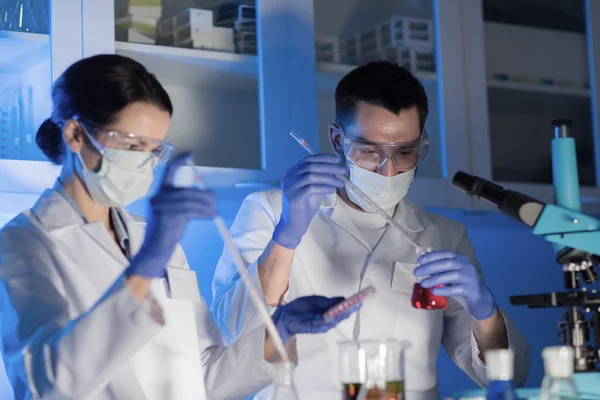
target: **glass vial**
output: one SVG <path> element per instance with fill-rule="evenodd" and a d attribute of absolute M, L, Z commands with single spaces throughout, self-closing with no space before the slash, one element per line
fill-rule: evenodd
<path fill-rule="evenodd" d="M 487 373 L 488 383 L 486 397 L 487 400 L 516 400 L 517 398 L 513 385 L 514 363 L 514 355 L 511 349 L 498 349 L 485 352 L 485 358 L 487 366 Z"/>
<path fill-rule="evenodd" d="M 540 400 L 575 400 L 579 398 L 577 390 L 573 380 L 574 364 L 574 357 L 573 348 L 568 346 L 558 346 L 554 347 L 547 347 L 542 351 L 545 373 L 540 392 Z"/>

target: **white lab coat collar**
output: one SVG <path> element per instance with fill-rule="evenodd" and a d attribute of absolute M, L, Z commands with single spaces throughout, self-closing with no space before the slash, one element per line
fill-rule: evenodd
<path fill-rule="evenodd" d="M 91 222 L 87 222 L 76 205 L 70 198 L 59 181 L 56 181 L 54 187 L 45 191 L 32 208 L 32 213 L 46 230 L 50 232 L 76 227 L 80 227 L 123 265 L 127 265 L 128 261 L 125 257 L 103 225 L 102 221 Z M 144 237 L 145 224 L 142 220 L 138 220 L 132 216 L 123 208 L 120 207 L 115 209 L 121 217 L 124 223 L 128 233 L 130 251 L 132 255 L 137 253 Z"/>
<path fill-rule="evenodd" d="M 420 232 L 424 230 L 423 222 L 421 218 L 421 214 L 419 207 L 407 199 L 403 199 L 398 205 L 396 209 L 393 217 L 402 227 L 411 232 Z M 342 219 L 340 215 L 343 211 L 338 202 L 343 201 L 336 193 L 324 196 L 320 208 L 323 213 L 331 218 L 341 226 L 340 221 L 348 219 L 345 215 Z"/>

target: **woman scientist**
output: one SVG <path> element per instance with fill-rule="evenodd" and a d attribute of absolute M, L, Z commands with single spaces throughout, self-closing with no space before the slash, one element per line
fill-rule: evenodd
<path fill-rule="evenodd" d="M 164 140 L 173 110 L 169 97 L 158 81 L 140 63 L 117 55 L 99 55 L 76 62 L 57 80 L 52 90 L 53 114 L 39 129 L 36 142 L 52 162 L 64 165 L 56 184 L 42 195 L 33 208 L 22 213 L 0 231 L 0 277 L 2 284 L 1 335 L 3 357 L 16 399 L 76 399 L 244 399 L 271 383 L 273 345 L 263 327 L 227 348 L 221 347 L 216 327 L 200 295 L 195 274 L 189 267 L 178 242 L 189 220 L 208 218 L 215 214 L 215 199 L 210 192 L 189 188 L 175 188 L 171 184 L 176 169 L 186 161 L 180 157 L 169 165 L 157 193 L 151 200 L 147 224 L 121 207 L 145 195 L 152 183 L 155 170 L 169 158 L 173 148 Z M 281 307 L 274 315 L 274 321 L 284 340 L 298 333 L 324 332 L 335 325 L 323 323 L 322 312 L 341 299 L 306 297 Z"/>

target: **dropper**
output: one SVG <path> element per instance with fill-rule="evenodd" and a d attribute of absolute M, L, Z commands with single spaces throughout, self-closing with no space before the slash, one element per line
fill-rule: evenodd
<path fill-rule="evenodd" d="M 282 339 L 274 324 L 262 297 L 252 280 L 247 270 L 247 266 L 234 242 L 222 217 L 218 214 L 213 217 L 213 221 L 219 233 L 230 253 L 240 275 L 248 291 L 253 302 L 264 322 L 267 330 L 274 343 L 276 350 L 281 358 L 285 362 L 290 362 L 289 356 Z M 191 158 L 188 158 L 186 164 L 191 167 L 194 174 L 194 186 L 203 189 L 207 189 Z"/>
<path fill-rule="evenodd" d="M 336 177 L 342 181 L 345 185 L 353 190 L 353 194 L 356 194 L 387 221 L 392 226 L 397 229 L 407 242 L 418 250 L 422 247 L 419 244 L 415 242 L 402 226 L 387 213 L 382 209 L 360 189 L 355 185 L 344 175 L 337 175 Z M 309 154 L 314 155 L 318 154 L 316 150 L 304 139 L 293 130 L 289 133 Z"/>

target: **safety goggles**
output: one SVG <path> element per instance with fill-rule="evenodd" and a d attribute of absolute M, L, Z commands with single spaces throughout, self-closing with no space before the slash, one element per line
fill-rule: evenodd
<path fill-rule="evenodd" d="M 105 157 L 110 158 L 110 150 L 116 150 L 138 152 L 139 154 L 137 167 L 142 167 L 148 162 L 155 162 L 157 167 L 163 164 L 169 159 L 173 152 L 173 146 L 167 141 L 141 136 L 135 134 L 106 129 L 88 121 L 84 121 L 77 117 L 74 117 L 80 124 L 93 146 Z"/>
<path fill-rule="evenodd" d="M 396 170 L 405 171 L 416 168 L 426 157 L 428 151 L 429 143 L 427 132 L 424 128 L 418 140 L 409 142 L 391 142 L 377 143 L 361 140 L 354 140 L 348 139 L 342 132 L 342 146 L 346 159 L 355 166 L 371 171 L 383 168 L 386 162 L 391 162 L 393 166 Z"/>

